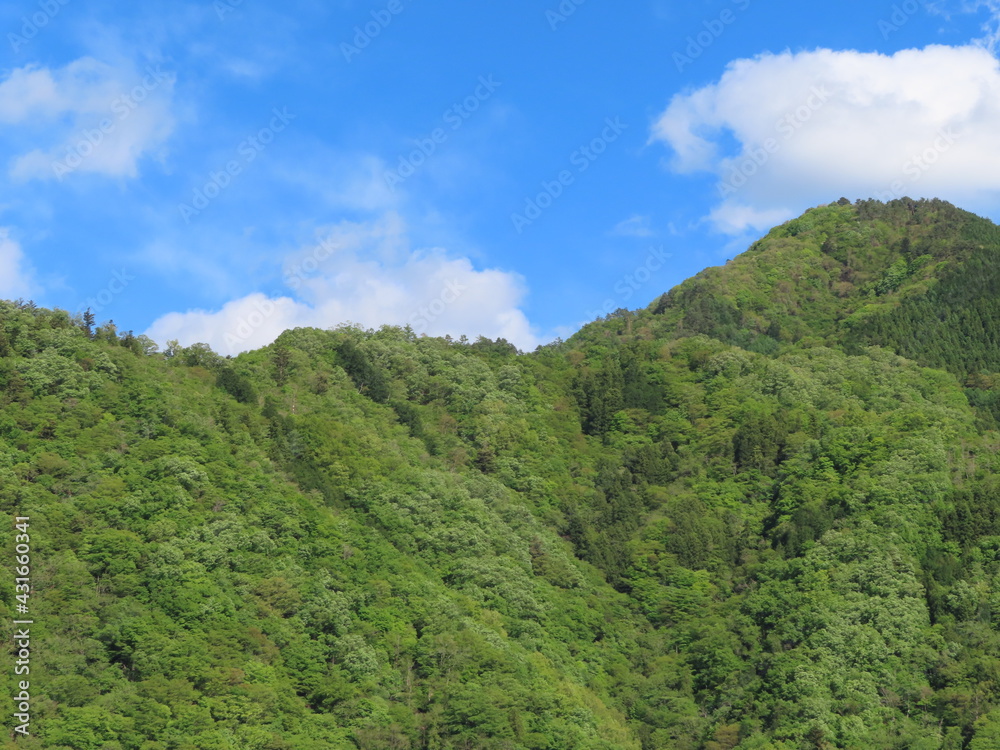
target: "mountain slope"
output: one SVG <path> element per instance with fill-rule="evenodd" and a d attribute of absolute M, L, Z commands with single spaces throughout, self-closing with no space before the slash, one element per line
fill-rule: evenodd
<path fill-rule="evenodd" d="M 32 517 L 32 737 L 5 743 L 11 748 L 398 748 L 609 749 L 990 748 L 1000 733 L 1000 486 L 993 403 L 995 226 L 940 201 L 822 206 L 773 231 L 728 265 L 699 274 L 644 310 L 608 316 L 565 342 L 523 356 L 505 342 L 454 343 L 393 328 L 286 331 L 272 346 L 229 360 L 200 345 L 154 353 L 148 341 L 23 303 L 0 303 L 0 503 L 5 514 Z M 940 327 L 977 317 L 983 324 L 949 340 Z"/>
<path fill-rule="evenodd" d="M 510 491 L 482 474 L 450 472 L 448 461 L 432 460 L 390 409 L 362 396 L 342 368 L 323 361 L 351 340 L 317 332 L 297 336 L 284 389 L 259 405 L 247 378 L 201 347 L 173 353 L 167 360 L 132 352 L 104 328 L 90 341 L 63 313 L 3 307 L 8 350 L 3 360 L 2 461 L 0 465 L 4 511 L 31 518 L 34 560 L 35 724 L 43 747 L 172 747 L 311 748 L 407 746 L 408 737 L 480 747 L 636 747 L 619 711 L 601 699 L 608 670 L 630 671 L 629 652 L 642 649 L 643 628 L 592 571 L 574 561 L 556 537 L 511 501 Z M 603 637 L 629 642 L 629 650 L 593 645 Z M 317 357 L 306 364 L 303 349 L 315 345 Z"/>

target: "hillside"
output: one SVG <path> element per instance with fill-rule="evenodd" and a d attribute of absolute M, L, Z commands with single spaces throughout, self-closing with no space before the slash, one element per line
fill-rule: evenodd
<path fill-rule="evenodd" d="M 19 750 L 347 750 L 798 750 L 802 748 L 1000 748 L 1000 349 L 1000 228 L 941 201 L 841 201 L 776 228 L 726 266 L 705 270 L 640 311 L 620 311 L 564 341 L 523 355 L 504 341 L 453 342 L 395 328 L 288 331 L 268 348 L 225 359 L 201 345 L 156 351 L 151 341 L 22 302 L 0 302 L 0 500 L 14 550 L 14 517 L 31 517 L 31 734 L 2 744 Z M 0 597 L 14 613 L 14 555 L 7 554 Z M 4 690 L 17 695 L 14 669 L 4 669 Z"/>

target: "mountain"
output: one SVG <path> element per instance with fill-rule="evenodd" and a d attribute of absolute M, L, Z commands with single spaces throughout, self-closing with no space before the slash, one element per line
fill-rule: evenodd
<path fill-rule="evenodd" d="M 28 563 L 6 554 L 0 596 L 17 619 L 30 619 L 29 673 L 1 670 L 7 694 L 29 704 L 28 720 L 7 712 L 8 748 L 72 750 L 332 749 L 487 750 L 797 750 L 801 748 L 1000 748 L 1000 350 L 997 346 L 1000 228 L 941 201 L 842 201 L 779 226 L 727 265 L 706 270 L 639 311 L 619 311 L 560 342 L 523 355 L 505 341 L 432 339 L 398 328 L 287 331 L 270 347 L 227 359 L 200 345 L 155 351 L 152 341 L 22 301 L 0 303 L 0 506 L 9 519 L 7 549 L 28 545 Z M 11 643 L 24 626 L 3 623 Z M 30 577 L 31 591 L 14 589 L 17 577 Z"/>
<path fill-rule="evenodd" d="M 681 331 L 703 333 L 751 350 L 772 354 L 782 343 L 814 338 L 833 345 L 885 345 L 914 360 L 958 373 L 1000 368 L 1000 348 L 988 324 L 997 319 L 1000 267 L 995 258 L 1000 246 L 1000 230 L 990 222 L 940 201 L 860 202 L 854 207 L 843 199 L 841 203 L 812 210 L 796 220 L 775 229 L 727 267 L 703 273 L 664 296 L 654 307 Z"/>

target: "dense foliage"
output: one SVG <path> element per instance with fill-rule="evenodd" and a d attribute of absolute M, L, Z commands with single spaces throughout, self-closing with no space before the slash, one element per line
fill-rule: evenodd
<path fill-rule="evenodd" d="M 7 517 L 31 515 L 33 555 L 32 737 L 5 743 L 23 750 L 395 749 L 404 750 L 798 750 L 802 748 L 1000 748 L 1000 468 L 999 229 L 941 201 L 825 205 L 776 229 L 726 266 L 706 270 L 642 311 L 619 311 L 562 342 L 522 355 L 504 341 L 452 342 L 393 328 L 288 331 L 268 348 L 226 359 L 202 345 L 157 350 L 147 339 L 26 303 L 0 303 L 0 504 Z M 14 579 L 10 553 L 0 560 L 6 582 Z M 13 586 L 2 584 L 0 598 L 12 608 Z M 2 688 L 13 696 L 15 676 L 8 668 Z"/>

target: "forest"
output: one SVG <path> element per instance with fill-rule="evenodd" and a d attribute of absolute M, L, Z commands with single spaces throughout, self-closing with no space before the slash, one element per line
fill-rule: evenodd
<path fill-rule="evenodd" d="M 941 200 L 838 200 L 775 228 L 728 264 L 703 271 L 639 310 L 618 310 L 570 337 L 525 353 L 504 340 L 427 338 L 401 327 L 289 330 L 266 348 L 226 358 L 202 344 L 157 346 L 143 335 L 23 300 L 0 302 L 0 506 L 7 520 L 0 565 L 4 639 L 15 639 L 15 519 L 31 518 L 31 735 L 21 736 L 8 709 L 0 748 L 16 750 L 805 750 L 820 749 L 991 750 L 1000 742 L 1000 227 Z M 10 708 L 22 678 L 5 659 L 0 678 Z"/>

